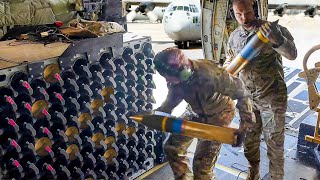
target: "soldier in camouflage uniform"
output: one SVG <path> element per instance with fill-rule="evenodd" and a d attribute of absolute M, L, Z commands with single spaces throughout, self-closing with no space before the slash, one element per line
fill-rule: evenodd
<path fill-rule="evenodd" d="M 186 115 L 190 120 L 203 123 L 227 127 L 231 122 L 234 117 L 235 110 L 235 106 L 232 99 L 237 99 L 238 101 L 236 106 L 239 110 L 241 119 L 240 128 L 236 133 L 240 136 L 248 130 L 254 120 L 251 103 L 242 81 L 236 77 L 231 76 L 228 72 L 214 64 L 212 61 L 204 60 L 191 60 L 186 57 L 181 50 L 174 48 L 168 48 L 156 55 L 154 61 L 157 71 L 167 80 L 169 92 L 166 99 L 163 103 L 157 110 L 162 112 L 171 113 L 174 108 L 184 99 L 189 104 L 196 115 Z M 165 152 L 176 179 L 193 179 L 192 174 L 188 167 L 189 166 L 186 155 L 187 149 L 192 142 L 193 138 L 176 135 L 172 134 L 167 142 L 165 146 Z M 213 169 L 221 147 L 221 143 L 215 141 L 199 140 L 196 149 L 193 162 L 193 169 L 194 179 L 202 179 L 204 180 L 215 179 Z M 240 139 L 238 145 L 242 144 Z"/>
<path fill-rule="evenodd" d="M 256 123 L 250 132 L 248 132 L 244 142 L 245 150 L 245 155 L 249 162 L 249 174 L 247 179 L 253 180 L 260 179 L 259 171 L 260 153 L 259 149 L 260 143 L 260 136 L 262 132 L 268 148 L 267 154 L 270 161 L 269 167 L 271 179 L 274 180 L 283 179 L 284 173 L 284 136 L 285 114 L 287 106 L 287 90 L 284 77 L 281 55 L 290 60 L 294 60 L 297 55 L 296 48 L 290 33 L 286 28 L 276 24 L 261 20 L 256 19 L 251 0 L 233 0 L 233 8 L 235 16 L 241 26 L 234 30 L 231 34 L 228 43 L 228 54 L 224 67 L 229 65 L 235 55 L 239 53 L 254 34 L 259 30 L 269 39 L 269 43 L 261 51 L 239 74 L 240 79 L 244 81 L 247 90 L 251 91 L 251 97 L 253 101 L 254 111 L 256 118 Z"/>

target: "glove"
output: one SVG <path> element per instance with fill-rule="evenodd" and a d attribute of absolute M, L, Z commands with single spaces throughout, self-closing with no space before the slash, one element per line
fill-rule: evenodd
<path fill-rule="evenodd" d="M 276 48 L 282 45 L 284 41 L 284 38 L 282 34 L 279 25 L 278 27 L 278 22 L 279 20 L 273 22 L 272 23 L 268 22 L 267 22 L 260 27 L 260 31 L 269 41 L 272 45 Z"/>
<path fill-rule="evenodd" d="M 242 144 L 246 136 L 246 133 L 251 131 L 251 129 L 253 126 L 253 124 L 252 123 L 244 122 L 239 124 L 241 125 L 240 126 L 238 130 L 234 132 L 234 136 L 235 135 L 237 136 L 237 140 L 236 144 L 232 145 L 234 147 L 240 147 Z"/>
<path fill-rule="evenodd" d="M 241 147 L 242 144 L 246 136 L 246 132 L 242 132 L 237 130 L 238 131 L 233 132 L 235 133 L 233 134 L 237 136 L 237 139 L 236 144 L 231 145 L 234 147 Z"/>

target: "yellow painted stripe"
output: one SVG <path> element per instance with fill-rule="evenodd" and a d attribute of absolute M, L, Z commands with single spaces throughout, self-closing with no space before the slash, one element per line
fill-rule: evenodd
<path fill-rule="evenodd" d="M 239 55 L 239 56 L 236 63 L 240 65 L 245 64 L 243 63 L 247 63 L 250 61 L 242 57 L 242 55 Z"/>
<path fill-rule="evenodd" d="M 246 178 L 248 174 L 246 172 L 242 172 L 232 168 L 227 167 L 223 165 L 216 163 L 215 168 L 216 168 L 225 172 L 229 174 L 231 174 L 237 177 L 239 175 L 240 178 L 245 179 L 246 179 Z M 195 153 L 189 152 L 188 152 L 186 156 L 191 159 L 193 159 L 193 154 Z"/>
<path fill-rule="evenodd" d="M 160 164 L 154 167 L 145 173 L 135 179 L 136 180 L 141 180 L 145 178 L 150 175 L 156 171 L 160 169 L 168 164 L 168 162 L 165 163 L 161 164 Z"/>
<path fill-rule="evenodd" d="M 165 116 L 163 119 L 162 124 L 162 131 L 166 131 L 166 122 L 168 118 L 168 117 Z"/>
<path fill-rule="evenodd" d="M 247 59 L 243 58 L 241 54 L 239 53 L 232 61 L 228 67 L 226 69 L 229 73 L 234 75 L 238 73 L 245 65 L 249 63 L 249 61 Z"/>
<path fill-rule="evenodd" d="M 259 30 L 257 33 L 257 34 L 260 40 L 264 42 L 264 43 L 268 43 L 270 41 L 265 37 L 264 36 Z"/>
<path fill-rule="evenodd" d="M 247 173 L 245 172 L 243 172 L 227 167 L 220 164 L 216 164 L 215 168 L 216 166 L 216 168 L 225 172 L 233 175 L 237 177 L 239 176 L 240 178 L 245 179 L 246 179 L 247 175 Z"/>

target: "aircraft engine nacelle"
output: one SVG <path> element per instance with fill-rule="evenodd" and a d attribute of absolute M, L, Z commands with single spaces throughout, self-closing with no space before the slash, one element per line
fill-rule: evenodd
<path fill-rule="evenodd" d="M 142 2 L 144 3 L 140 3 L 138 7 L 137 7 L 135 11 L 137 12 L 141 12 L 142 14 L 146 14 L 150 11 L 153 11 L 155 7 L 155 4 L 148 2 Z"/>
<path fill-rule="evenodd" d="M 136 11 L 130 11 L 126 16 L 127 22 L 132 22 L 135 18 L 137 14 Z"/>
<path fill-rule="evenodd" d="M 155 5 L 154 3 L 146 2 L 142 2 L 144 3 L 140 3 L 138 7 L 133 11 L 129 12 L 126 17 L 128 22 L 135 20 L 137 13 L 141 13 L 142 15 L 146 15 L 151 22 L 155 22 L 157 21 L 159 17 L 152 11 L 155 9 Z"/>
<path fill-rule="evenodd" d="M 152 11 L 147 12 L 146 14 L 151 22 L 156 22 L 158 20 L 158 16 Z"/>
<path fill-rule="evenodd" d="M 284 15 L 287 9 L 286 5 L 287 7 L 287 4 L 284 4 L 279 6 L 273 11 L 274 15 L 277 15 L 281 17 L 283 16 L 283 13 Z"/>
<path fill-rule="evenodd" d="M 317 6 L 309 6 L 304 12 L 305 15 L 310 17 L 314 17 L 317 13 Z"/>

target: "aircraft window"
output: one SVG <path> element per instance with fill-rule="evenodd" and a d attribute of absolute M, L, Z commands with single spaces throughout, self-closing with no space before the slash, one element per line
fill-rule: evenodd
<path fill-rule="evenodd" d="M 184 6 L 184 11 L 188 11 L 189 13 L 189 7 L 188 6 Z"/>
<path fill-rule="evenodd" d="M 183 10 L 183 6 L 178 6 L 177 10 Z"/>
<path fill-rule="evenodd" d="M 177 9 L 177 6 L 172 6 L 169 10 L 169 12 L 174 11 Z"/>
<path fill-rule="evenodd" d="M 193 19 L 193 23 L 199 23 L 199 21 L 198 17 L 194 16 Z"/>
<path fill-rule="evenodd" d="M 197 12 L 196 7 L 195 5 L 191 4 L 189 4 L 190 8 L 190 11 L 193 12 Z"/>
<path fill-rule="evenodd" d="M 198 13 L 199 11 L 197 7 L 194 7 L 194 12 Z"/>

